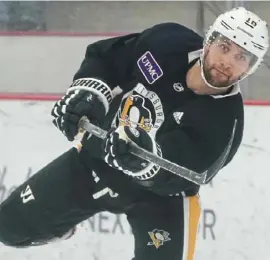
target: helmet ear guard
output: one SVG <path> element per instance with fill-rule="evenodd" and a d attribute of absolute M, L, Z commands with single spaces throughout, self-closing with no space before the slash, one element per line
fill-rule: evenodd
<path fill-rule="evenodd" d="M 203 66 L 206 53 L 205 51 L 208 46 L 213 43 L 217 36 L 221 35 L 225 37 L 247 51 L 248 52 L 253 55 L 253 57 L 250 63 L 250 69 L 240 79 L 229 86 L 222 88 L 228 88 L 232 85 L 242 80 L 249 75 L 255 72 L 262 62 L 265 55 L 269 47 L 269 39 L 267 23 L 259 18 L 257 15 L 249 11 L 242 7 L 238 7 L 233 9 L 218 16 L 214 23 L 209 29 L 206 34 L 204 41 L 204 45 L 203 52 L 201 56 L 201 74 L 203 79 L 208 86 L 217 89 L 217 87 L 213 86 L 206 80 Z"/>

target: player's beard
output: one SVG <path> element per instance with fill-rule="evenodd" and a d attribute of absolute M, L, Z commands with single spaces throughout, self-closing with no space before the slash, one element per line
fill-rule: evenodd
<path fill-rule="evenodd" d="M 205 65 L 203 69 L 206 81 L 211 85 L 217 88 L 225 88 L 230 86 L 236 82 L 238 80 L 236 79 L 230 79 L 232 78 L 221 70 L 214 67 L 216 66 L 213 66 L 208 68 L 207 69 Z"/>

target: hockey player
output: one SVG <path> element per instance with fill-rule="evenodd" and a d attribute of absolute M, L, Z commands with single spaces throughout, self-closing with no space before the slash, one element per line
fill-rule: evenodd
<path fill-rule="evenodd" d="M 268 48 L 268 32 L 266 23 L 253 13 L 241 8 L 236 8 L 219 16 L 209 30 L 204 39 L 190 29 L 175 23 L 167 23 L 159 24 L 142 32 L 100 41 L 88 46 L 85 57 L 67 93 L 54 105 L 52 112 L 54 125 L 72 142 L 78 133 L 78 122 L 84 115 L 93 123 L 109 131 L 107 138 L 103 141 L 95 137 L 85 134 L 80 147 L 71 149 L 47 165 L 14 191 L 0 206 L 0 241 L 8 246 L 21 247 L 45 244 L 57 238 L 70 236 L 77 224 L 99 212 L 106 210 L 113 213 L 125 213 L 132 228 L 135 240 L 135 260 L 193 259 L 200 208 L 198 200 L 199 186 L 128 153 L 128 143 L 132 142 L 177 164 L 199 172 L 208 169 L 220 155 L 229 141 L 235 119 L 237 124 L 232 147 L 225 166 L 232 160 L 237 151 L 242 139 L 243 129 L 243 104 L 238 83 L 246 77 L 254 73 L 261 63 Z M 112 91 L 117 85 L 122 89 L 122 93 L 114 96 Z"/>

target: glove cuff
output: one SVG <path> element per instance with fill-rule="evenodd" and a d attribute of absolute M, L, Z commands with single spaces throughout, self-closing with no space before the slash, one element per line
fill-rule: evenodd
<path fill-rule="evenodd" d="M 96 95 L 98 98 L 103 104 L 105 108 L 106 113 L 106 115 L 109 110 L 109 106 L 112 101 L 113 97 L 112 91 L 111 90 L 109 86 L 104 82 L 98 79 L 92 78 L 81 78 L 74 81 L 69 89 L 67 90 L 67 94 L 68 94 L 73 91 L 78 90 L 83 90 L 88 91 Z"/>

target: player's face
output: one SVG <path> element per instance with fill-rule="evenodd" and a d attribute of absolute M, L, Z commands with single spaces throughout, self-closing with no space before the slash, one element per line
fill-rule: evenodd
<path fill-rule="evenodd" d="M 227 87 L 233 84 L 243 77 L 249 71 L 251 62 L 254 56 L 247 51 L 228 39 L 224 37 L 217 37 L 216 40 L 206 47 L 204 61 L 203 65 L 204 75 L 208 83 L 217 88 Z"/>

